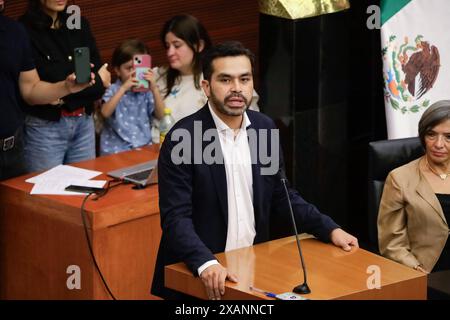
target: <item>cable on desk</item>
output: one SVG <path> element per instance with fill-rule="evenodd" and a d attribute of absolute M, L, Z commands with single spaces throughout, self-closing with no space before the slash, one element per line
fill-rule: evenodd
<path fill-rule="evenodd" d="M 96 192 L 96 197 L 91 199 L 95 201 L 101 198 L 107 194 L 109 190 L 118 186 L 125 183 L 123 179 L 114 179 L 108 181 L 106 187 L 103 192 L 97 193 Z M 118 183 L 113 184 L 111 183 L 116 182 Z"/>

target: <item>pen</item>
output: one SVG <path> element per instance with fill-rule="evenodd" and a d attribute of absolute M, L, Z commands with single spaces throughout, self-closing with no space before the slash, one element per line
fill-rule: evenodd
<path fill-rule="evenodd" d="M 267 297 L 276 298 L 276 294 L 275 294 L 271 292 L 265 291 L 261 289 L 257 288 L 253 286 L 250 286 L 249 289 L 263 294 L 267 296 Z"/>

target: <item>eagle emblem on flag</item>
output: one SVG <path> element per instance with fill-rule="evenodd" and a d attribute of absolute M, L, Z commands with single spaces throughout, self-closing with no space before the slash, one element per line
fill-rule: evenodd
<path fill-rule="evenodd" d="M 430 101 L 424 98 L 424 97 L 433 87 L 438 77 L 440 68 L 440 56 L 439 49 L 435 46 L 424 40 L 422 34 L 417 36 L 413 44 L 411 44 L 407 36 L 399 47 L 396 41 L 397 37 L 393 35 L 390 36 L 387 44 L 382 49 L 382 55 L 386 67 L 383 73 L 385 84 L 385 98 L 390 104 L 393 109 L 400 111 L 404 114 L 409 112 L 416 113 L 430 105 Z"/>

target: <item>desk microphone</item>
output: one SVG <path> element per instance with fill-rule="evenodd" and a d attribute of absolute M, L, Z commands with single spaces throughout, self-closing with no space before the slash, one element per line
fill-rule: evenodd
<path fill-rule="evenodd" d="M 304 282 L 293 289 L 293 292 L 300 294 L 307 294 L 311 293 L 311 291 L 307 284 L 307 277 L 306 268 L 303 257 L 299 238 L 294 216 L 290 199 L 289 194 L 286 183 L 287 179 L 283 169 L 281 168 L 279 172 L 279 176 L 284 188 L 289 206 L 290 213 L 295 234 L 296 238 L 297 247 L 299 252 L 304 278 Z"/>

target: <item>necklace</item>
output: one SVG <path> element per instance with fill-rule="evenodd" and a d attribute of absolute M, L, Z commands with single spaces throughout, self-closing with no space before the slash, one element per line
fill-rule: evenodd
<path fill-rule="evenodd" d="M 426 163 L 431 172 L 438 176 L 442 180 L 446 180 L 449 175 L 450 177 L 450 172 L 446 173 L 444 173 L 440 174 L 435 171 L 429 164 L 427 157 L 425 157 L 426 161 Z"/>

